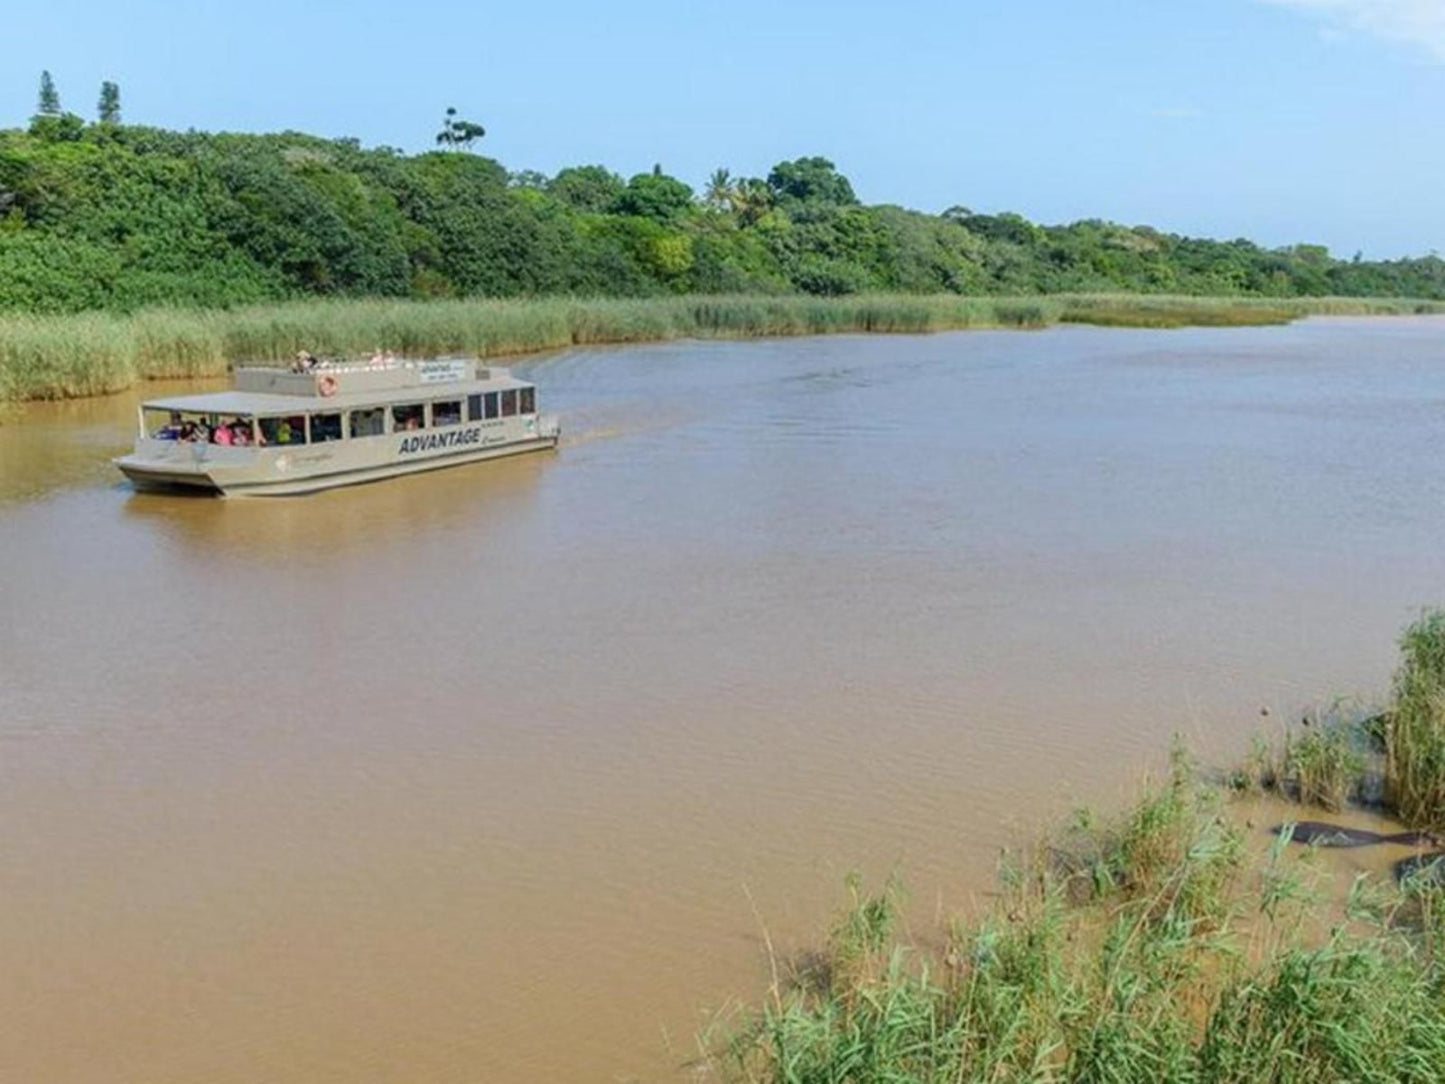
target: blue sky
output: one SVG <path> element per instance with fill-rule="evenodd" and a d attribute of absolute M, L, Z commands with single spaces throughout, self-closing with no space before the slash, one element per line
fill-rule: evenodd
<path fill-rule="evenodd" d="M 599 162 L 627 175 L 657 163 L 697 187 L 720 164 L 739 174 L 763 174 L 778 159 L 823 153 L 849 176 L 862 199 L 936 211 L 957 203 L 983 211 L 1016 210 L 1044 223 L 1098 217 L 1214 237 L 1247 236 L 1266 244 L 1322 242 L 1338 254 L 1390 257 L 1445 249 L 1445 0 L 898 0 L 889 4 L 845 0 L 508 4 L 441 2 L 215 2 L 5 2 L 0 7 L 0 126 L 22 125 L 33 111 L 39 70 L 51 69 L 66 107 L 91 116 L 101 79 L 120 83 L 126 120 L 170 127 L 264 131 L 289 128 L 418 150 L 427 147 L 447 104 L 489 129 L 479 149 L 514 170 Z"/>

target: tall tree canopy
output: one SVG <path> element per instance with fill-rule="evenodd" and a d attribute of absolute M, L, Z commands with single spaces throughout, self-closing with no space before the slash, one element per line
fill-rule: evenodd
<path fill-rule="evenodd" d="M 813 156 L 780 163 L 768 174 L 767 182 L 779 203 L 826 204 L 841 206 L 856 205 L 858 201 L 848 179 L 839 172 L 831 161 L 823 157 Z"/>
<path fill-rule="evenodd" d="M 941 216 L 859 203 L 847 178 L 825 157 L 781 161 L 762 178 L 715 171 L 700 202 L 687 184 L 657 168 L 625 182 L 601 164 L 569 167 L 548 178 L 530 172 L 511 175 L 497 162 L 443 140 L 439 150 L 417 155 L 295 133 L 268 135 L 179 133 L 118 122 L 118 94 L 103 101 L 101 124 L 61 111 L 36 115 L 28 130 L 0 130 L 0 309 L 45 312 L 158 305 L 226 305 L 299 296 L 640 295 L 679 292 L 807 292 L 829 294 L 874 290 L 1027 293 L 1122 290 L 1282 297 L 1333 294 L 1445 297 L 1445 262 L 1436 257 L 1382 262 L 1335 259 L 1319 245 L 1269 249 L 1243 241 L 1214 242 L 1093 220 L 1046 227 L 1016 214 L 981 214 L 959 204 Z"/>
<path fill-rule="evenodd" d="M 97 112 L 98 120 L 104 124 L 118 124 L 121 120 L 120 94 L 118 85 L 111 81 L 103 81 L 100 88 Z"/>
<path fill-rule="evenodd" d="M 41 72 L 37 103 L 37 113 L 41 115 L 57 115 L 61 113 L 61 105 L 59 95 L 50 72 L 46 70 Z"/>

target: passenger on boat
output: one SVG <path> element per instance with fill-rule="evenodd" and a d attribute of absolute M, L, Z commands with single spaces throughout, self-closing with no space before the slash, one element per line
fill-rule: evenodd
<path fill-rule="evenodd" d="M 239 419 L 231 425 L 232 444 L 238 446 L 251 445 L 251 428 L 249 424 Z"/>
<path fill-rule="evenodd" d="M 179 439 L 181 430 L 181 420 L 179 412 L 171 412 L 167 423 L 160 428 L 154 435 L 154 439 L 174 441 Z"/>
<path fill-rule="evenodd" d="M 313 371 L 319 366 L 319 360 L 308 351 L 302 349 L 297 355 L 291 366 L 291 372 L 299 374 Z"/>
<path fill-rule="evenodd" d="M 219 445 L 229 446 L 233 444 L 233 435 L 231 427 L 224 423 L 216 425 L 212 432 L 212 438 L 213 442 Z"/>

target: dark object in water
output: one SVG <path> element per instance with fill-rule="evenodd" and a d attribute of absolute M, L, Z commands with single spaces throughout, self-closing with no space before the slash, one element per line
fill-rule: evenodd
<path fill-rule="evenodd" d="M 1445 887 L 1445 852 L 1438 851 L 1417 855 L 1412 855 L 1397 862 L 1391 867 L 1396 880 L 1402 882 L 1408 879 L 1418 879 L 1437 887 Z"/>
<path fill-rule="evenodd" d="M 1382 834 L 1323 822 L 1303 821 L 1290 825 L 1280 825 L 1270 830 L 1274 835 L 1281 835 L 1290 828 L 1289 840 L 1293 842 L 1324 847 L 1356 847 L 1387 843 L 1411 845 L 1417 845 L 1437 842 L 1429 833 L 1411 831 L 1389 834 Z"/>

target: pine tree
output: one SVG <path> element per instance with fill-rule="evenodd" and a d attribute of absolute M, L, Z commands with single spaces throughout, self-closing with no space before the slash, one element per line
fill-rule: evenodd
<path fill-rule="evenodd" d="M 114 124 L 120 123 L 121 118 L 120 95 L 118 85 L 111 81 L 102 81 L 98 105 L 98 118 L 101 123 Z"/>
<path fill-rule="evenodd" d="M 41 73 L 37 111 L 40 115 L 51 116 L 58 116 L 61 112 L 61 103 L 51 75 L 47 69 Z"/>

